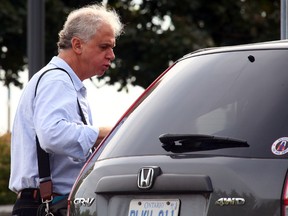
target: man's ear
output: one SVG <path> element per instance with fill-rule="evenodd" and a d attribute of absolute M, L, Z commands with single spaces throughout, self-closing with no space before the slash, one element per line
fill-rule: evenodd
<path fill-rule="evenodd" d="M 72 48 L 75 53 L 80 54 L 82 53 L 82 41 L 81 39 L 77 37 L 73 37 L 71 40 Z"/>

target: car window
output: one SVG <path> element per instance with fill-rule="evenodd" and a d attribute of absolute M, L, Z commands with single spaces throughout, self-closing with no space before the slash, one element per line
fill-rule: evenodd
<path fill-rule="evenodd" d="M 250 147 L 223 148 L 215 150 L 184 152 L 185 155 L 205 154 L 211 156 L 219 155 L 249 157 L 270 157 L 287 158 L 287 154 L 282 156 L 274 155 L 271 150 L 272 144 L 279 138 L 288 136 L 288 125 L 285 121 L 288 117 L 288 70 L 288 63 L 287 59 L 288 51 L 284 50 L 249 50 L 245 51 L 220 53 L 205 55 L 192 56 L 180 61 L 165 74 L 145 96 L 142 101 L 137 107 L 127 114 L 117 129 L 105 144 L 105 147 L 99 158 L 101 159 L 112 157 L 164 154 L 174 154 L 164 150 L 159 139 L 160 134 L 202 134 L 228 137 L 247 141 Z"/>

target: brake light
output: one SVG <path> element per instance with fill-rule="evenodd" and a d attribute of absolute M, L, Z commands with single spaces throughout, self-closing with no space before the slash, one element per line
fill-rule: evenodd
<path fill-rule="evenodd" d="M 66 212 L 67 216 L 70 216 L 70 208 L 71 210 L 70 200 L 68 200 L 67 207 L 67 214 Z"/>
<path fill-rule="evenodd" d="M 287 173 L 286 178 L 283 190 L 283 195 L 282 199 L 283 205 L 282 207 L 283 211 L 283 216 L 288 216 L 288 175 Z"/>

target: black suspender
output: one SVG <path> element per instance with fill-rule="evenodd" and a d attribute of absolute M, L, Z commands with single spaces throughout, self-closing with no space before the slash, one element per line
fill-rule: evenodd
<path fill-rule="evenodd" d="M 50 165 L 49 158 L 49 154 L 43 150 L 40 146 L 40 144 L 37 135 L 36 136 L 37 155 L 38 167 L 40 188 L 40 191 L 41 197 L 43 201 L 50 200 L 52 199 L 53 189 L 53 187 L 51 177 Z M 36 83 L 35 92 L 34 96 L 36 96 L 38 86 L 41 78 L 48 72 L 52 70 L 61 70 L 66 73 L 70 78 L 73 84 L 73 81 L 71 77 L 67 71 L 65 69 L 61 68 L 52 68 L 43 72 Z M 79 109 L 81 117 L 82 122 L 87 125 L 87 121 L 86 120 L 82 109 L 79 101 L 77 96 L 77 102 Z"/>

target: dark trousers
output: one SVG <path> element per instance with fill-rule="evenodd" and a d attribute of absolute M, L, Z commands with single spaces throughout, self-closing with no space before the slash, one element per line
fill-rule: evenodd
<path fill-rule="evenodd" d="M 16 201 L 13 208 L 12 215 L 15 216 L 36 216 L 38 207 L 42 202 L 41 201 L 40 193 L 38 189 L 25 189 L 20 192 Z"/>

